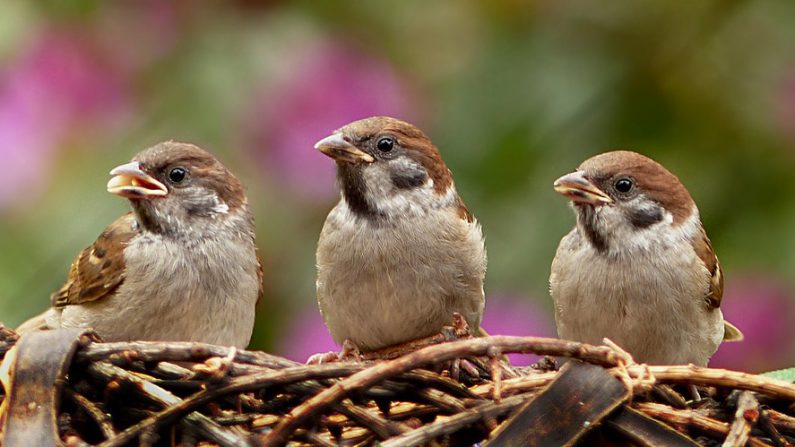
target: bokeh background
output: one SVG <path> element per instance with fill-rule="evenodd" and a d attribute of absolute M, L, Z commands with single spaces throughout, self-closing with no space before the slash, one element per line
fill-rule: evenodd
<path fill-rule="evenodd" d="M 712 364 L 759 372 L 795 364 L 795 2 L 766 0 L 644 1 L 585 2 L 569 0 L 415 1 L 228 1 L 3 1 L 0 7 L 0 320 L 11 327 L 47 307 L 49 293 L 62 283 L 72 258 L 129 205 L 104 191 L 108 170 L 144 148 L 165 139 L 189 140 L 217 153 L 247 184 L 265 264 L 266 299 L 260 305 L 252 346 L 302 360 L 311 353 L 334 349 L 316 309 L 314 294 L 314 247 L 326 213 L 337 200 L 332 162 L 311 148 L 314 142 L 347 122 L 375 114 L 392 115 L 416 123 L 434 139 L 455 176 L 460 193 L 484 227 L 489 253 L 485 326 L 491 333 L 554 335 L 546 280 L 556 244 L 575 221 L 564 200 L 552 191 L 551 182 L 590 155 L 612 148 L 632 148 L 654 157 L 678 174 L 696 199 L 727 276 L 724 313 L 746 332 L 746 342 L 722 347 Z"/>

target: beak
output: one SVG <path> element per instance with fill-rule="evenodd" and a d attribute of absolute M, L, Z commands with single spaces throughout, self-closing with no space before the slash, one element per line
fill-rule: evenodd
<path fill-rule="evenodd" d="M 559 178 L 554 182 L 553 187 L 555 191 L 566 197 L 573 202 L 588 204 L 594 206 L 613 203 L 613 199 L 597 187 L 588 179 L 582 171 L 575 171 Z"/>
<path fill-rule="evenodd" d="M 155 197 L 161 197 L 167 195 L 168 191 L 166 186 L 142 170 L 138 162 L 132 162 L 119 166 L 110 171 L 111 178 L 107 184 L 107 191 L 120 196 L 132 199 L 149 199 Z"/>
<path fill-rule="evenodd" d="M 375 160 L 371 155 L 364 152 L 346 140 L 341 133 L 337 132 L 317 142 L 314 147 L 321 152 L 337 161 L 346 162 L 354 164 L 362 162 L 371 163 Z"/>

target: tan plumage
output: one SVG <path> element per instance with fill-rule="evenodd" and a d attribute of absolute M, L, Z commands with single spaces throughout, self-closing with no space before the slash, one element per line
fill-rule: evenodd
<path fill-rule="evenodd" d="M 739 340 L 743 336 L 738 329 L 724 320 L 720 308 L 723 291 L 723 275 L 716 255 L 701 223 L 697 207 L 689 193 L 677 178 L 657 162 L 634 152 L 616 151 L 599 155 L 587 160 L 574 172 L 555 181 L 555 189 L 572 201 L 577 217 L 577 226 L 562 239 L 552 264 L 550 284 L 559 336 L 597 344 L 606 336 L 629 351 L 639 361 L 653 363 L 690 363 L 705 365 L 722 340 Z"/>
<path fill-rule="evenodd" d="M 340 344 L 349 339 L 361 350 L 370 351 L 438 333 L 442 326 L 452 324 L 454 311 L 460 313 L 475 333 L 479 329 L 484 303 L 483 285 L 486 263 L 484 242 L 479 225 L 456 192 L 451 175 L 436 148 L 425 134 L 410 124 L 389 117 L 375 117 L 351 123 L 318 143 L 317 148 L 337 161 L 341 199 L 328 216 L 321 232 L 317 250 L 317 294 L 321 313 L 334 339 Z"/>
<path fill-rule="evenodd" d="M 114 168 L 108 191 L 130 199 L 134 211 L 121 217 L 108 226 L 92 245 L 81 251 L 72 264 L 65 284 L 51 296 L 52 308 L 22 324 L 17 331 L 67 327 L 92 328 L 106 341 L 135 339 L 197 341 L 243 347 L 247 345 L 253 328 L 255 304 L 262 293 L 262 272 L 254 237 L 253 219 L 248 210 L 246 198 L 241 184 L 215 157 L 196 146 L 184 143 L 165 142 L 138 153 L 133 162 Z"/>

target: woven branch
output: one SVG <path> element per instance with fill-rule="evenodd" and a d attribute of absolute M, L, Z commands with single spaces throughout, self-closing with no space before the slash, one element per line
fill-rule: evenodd
<path fill-rule="evenodd" d="M 53 360 L 62 356 L 70 374 L 48 385 L 26 375 L 24 358 L 39 349 L 69 351 L 67 342 L 57 350 L 44 343 L 28 342 L 0 326 L 0 355 L 7 353 L 3 384 L 12 390 L 1 398 L 7 411 L 2 433 L 4 446 L 19 445 L 21 413 L 14 408 L 23 382 L 28 390 L 40 387 L 59 390 L 53 403 L 54 439 L 67 445 L 120 446 L 124 445 L 315 446 L 401 446 L 518 445 L 549 445 L 560 439 L 559 445 L 600 445 L 603 441 L 621 445 L 726 445 L 777 446 L 792 445 L 795 429 L 795 385 L 771 378 L 733 371 L 687 366 L 647 366 L 637 364 L 615 345 L 595 346 L 550 338 L 496 336 L 441 342 L 389 360 L 349 361 L 318 365 L 305 365 L 265 353 L 196 343 L 101 343 L 89 336 L 71 333 L 75 343 L 68 355 L 62 352 L 40 353 Z M 527 353 L 576 359 L 561 369 L 511 368 L 501 358 L 506 353 Z M 701 401 L 692 401 L 691 385 L 700 386 Z M 452 376 L 453 370 L 461 372 L 457 381 Z M 471 366 L 454 367 L 464 361 Z"/>

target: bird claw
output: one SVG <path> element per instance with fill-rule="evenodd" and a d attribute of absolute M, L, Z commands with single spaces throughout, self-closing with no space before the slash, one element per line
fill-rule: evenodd
<path fill-rule="evenodd" d="M 306 364 L 313 365 L 336 362 L 343 361 L 362 361 L 363 357 L 357 346 L 351 340 L 347 339 L 343 343 L 342 350 L 338 352 L 329 351 L 329 352 L 313 354 L 307 360 Z"/>
<path fill-rule="evenodd" d="M 236 347 L 231 347 L 226 357 L 213 357 L 206 359 L 204 363 L 194 365 L 192 369 L 198 374 L 208 378 L 213 381 L 217 381 L 222 379 L 228 375 L 232 368 L 234 359 L 236 355 Z"/>

